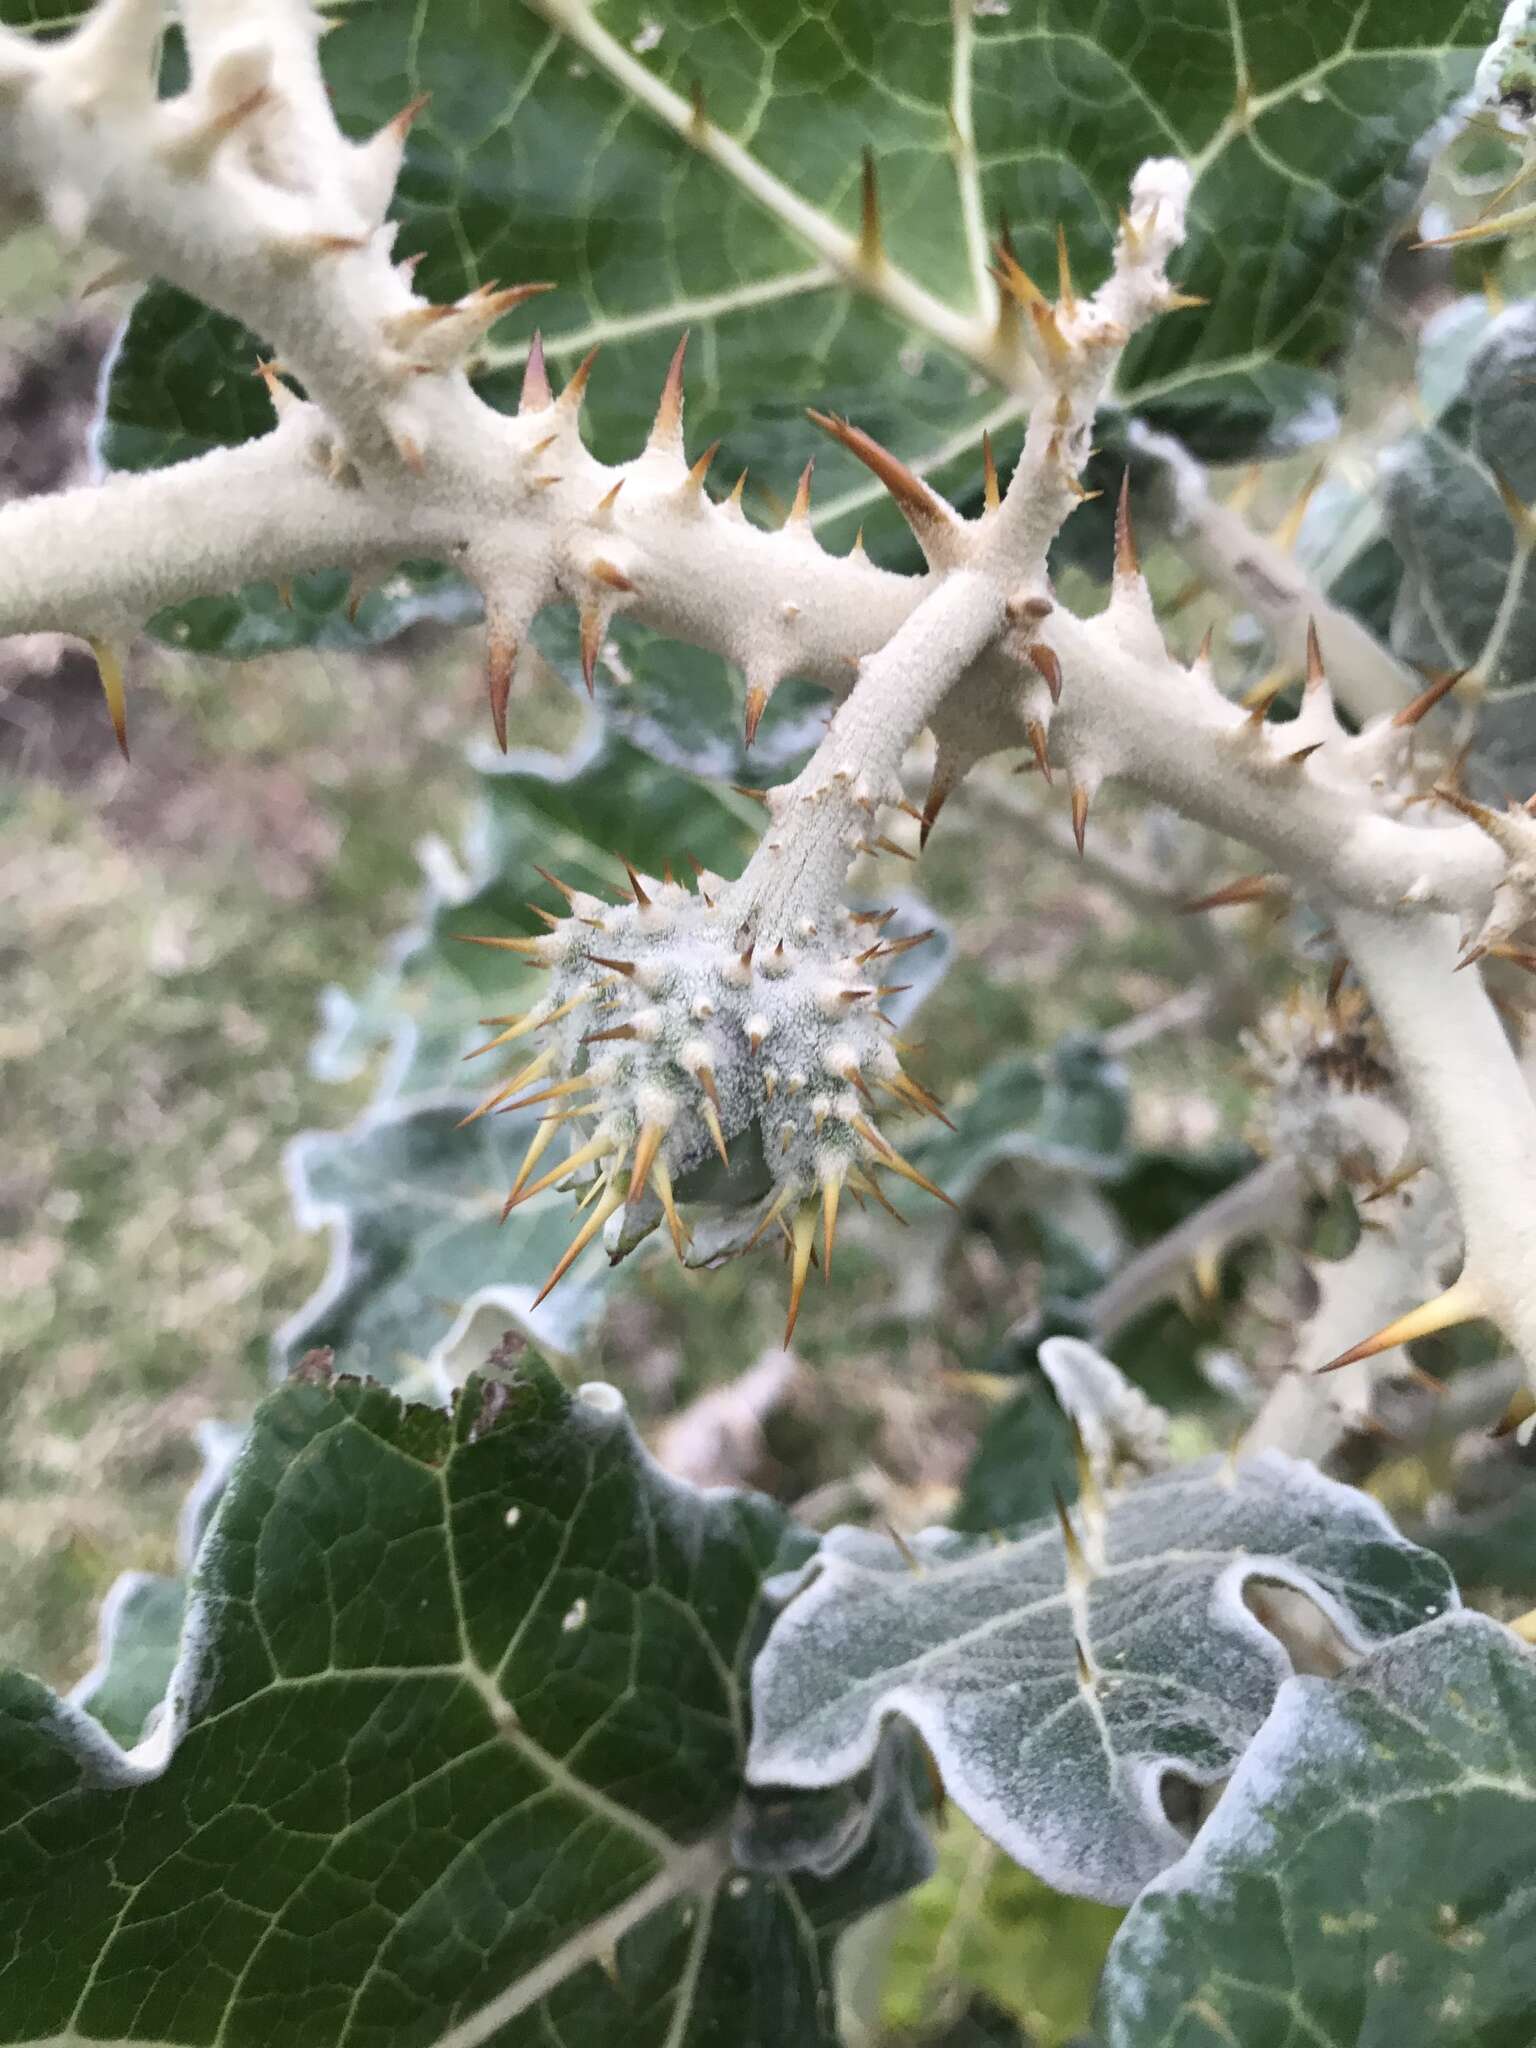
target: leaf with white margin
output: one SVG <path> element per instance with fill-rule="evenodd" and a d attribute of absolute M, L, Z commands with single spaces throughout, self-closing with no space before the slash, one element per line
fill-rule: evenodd
<path fill-rule="evenodd" d="M 595 1384 L 568 1395 L 531 1353 L 506 1377 L 471 1380 L 450 1411 L 409 1406 L 367 1382 L 292 1380 L 263 1402 L 201 1549 L 179 1664 L 155 1736 L 125 1754 L 88 1715 L 22 1674 L 0 1674 L 0 2041 L 184 2048 L 537 2048 L 608 2040 L 632 2048 L 702 2048 L 732 2035 L 746 2048 L 833 2048 L 830 1947 L 842 1925 L 926 1876 L 931 1864 L 896 1751 L 879 1759 L 870 1785 L 790 1811 L 743 1795 L 745 1673 L 762 1630 L 762 1580 L 786 1544 L 782 1510 L 746 1492 L 696 1490 L 661 1473 L 638 1440 L 615 1389 Z"/>
<path fill-rule="evenodd" d="M 1459 1603 L 1443 1561 L 1403 1540 L 1377 1502 L 1275 1451 L 1238 1463 L 1211 1459 L 1156 1476 L 1076 1510 L 1084 1565 L 1073 1571 L 1059 1525 L 1045 1520 L 995 1542 L 933 1528 L 899 1544 L 865 1529 L 834 1528 L 799 1574 L 779 1582 L 788 1599 L 753 1670 L 754 1732 L 748 1771 L 754 1784 L 821 1788 L 867 1768 L 886 1720 L 902 1716 L 923 1735 L 954 1803 L 1012 1857 L 1060 1890 L 1126 1903 L 1187 1847 L 1163 1805 L 1164 1779 L 1205 1787 L 1225 1778 L 1264 1720 L 1291 1665 L 1284 1649 L 1243 1601 L 1250 1583 L 1285 1584 L 1312 1600 L 1352 1650 L 1363 1650 Z"/>
<path fill-rule="evenodd" d="M 1040 1343 L 1038 1358 L 1060 1405 L 1075 1426 L 1091 1473 L 1104 1486 L 1120 1478 L 1164 1470 L 1170 1462 L 1168 1416 L 1092 1344 L 1072 1336 L 1055 1336 Z"/>
<path fill-rule="evenodd" d="M 1290 1679 L 1189 1854 L 1138 1900 L 1112 1946 L 1101 1993 L 1102 2027 L 1115 2048 L 1517 2048 L 1528 2048 L 1536 2031 L 1536 1657 L 1492 1619 L 1462 1610 L 1395 1641 L 1336 1680 Z"/>

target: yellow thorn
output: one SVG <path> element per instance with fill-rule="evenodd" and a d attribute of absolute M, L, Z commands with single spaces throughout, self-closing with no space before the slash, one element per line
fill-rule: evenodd
<path fill-rule="evenodd" d="M 785 1207 L 792 1198 L 793 1190 L 788 1186 L 783 1186 L 780 1190 L 743 1247 L 744 1252 L 753 1248 L 778 1219 Z"/>
<path fill-rule="evenodd" d="M 720 449 L 721 441 L 717 438 L 696 460 L 689 471 L 688 482 L 694 493 L 702 493 L 704 484 L 708 471 Z"/>
<path fill-rule="evenodd" d="M 861 184 L 861 223 L 859 241 L 859 255 L 862 266 L 871 270 L 878 268 L 883 258 L 883 243 L 875 165 L 872 151 L 867 147 L 863 150 Z"/>
<path fill-rule="evenodd" d="M 636 587 L 631 579 L 605 558 L 596 558 L 591 564 L 590 572 L 593 578 L 608 587 L 621 592 L 632 593 Z"/>
<path fill-rule="evenodd" d="M 1482 1316 L 1486 1311 L 1480 1293 L 1463 1275 L 1446 1292 L 1402 1315 L 1373 1335 L 1318 1369 L 1321 1373 L 1333 1371 L 1393 1348 Z"/>
<path fill-rule="evenodd" d="M 596 1162 L 615 1150 L 613 1138 L 599 1134 L 580 1147 L 563 1161 L 509 1199 L 507 1206 L 508 1211 L 519 1202 L 531 1199 L 585 1166 Z"/>
<path fill-rule="evenodd" d="M 987 511 L 996 511 L 1001 505 L 1001 491 L 989 432 L 984 432 L 982 441 L 984 473 L 984 504 Z"/>
<path fill-rule="evenodd" d="M 1049 302 L 1043 292 L 1018 262 L 1010 248 L 1000 243 L 997 248 L 998 265 L 994 273 L 1010 297 L 1027 310 L 1047 306 Z"/>
<path fill-rule="evenodd" d="M 1054 310 L 1046 303 L 1029 307 L 1036 331 L 1052 368 L 1059 371 L 1065 368 L 1071 358 L 1071 349 L 1057 322 Z"/>
<path fill-rule="evenodd" d="M 831 1276 L 843 1171 L 839 1169 L 824 1174 L 821 1183 L 824 1238 L 824 1278 L 829 1281 Z"/>
<path fill-rule="evenodd" d="M 476 1058 L 489 1051 L 545 1026 L 556 1022 L 590 999 L 592 990 L 583 990 L 545 1015 L 537 1008 L 514 1020 L 501 1035 L 463 1057 L 467 1060 Z"/>
<path fill-rule="evenodd" d="M 786 526 L 808 524 L 810 519 L 810 504 L 811 484 L 814 462 L 814 457 L 805 466 L 799 478 L 791 508 L 785 522 Z"/>
<path fill-rule="evenodd" d="M 126 725 L 126 704 L 124 670 L 117 653 L 107 642 L 91 638 L 89 643 L 98 666 L 99 675 L 117 744 L 125 762 L 129 759 Z"/>
<path fill-rule="evenodd" d="M 456 1128 L 465 1128 L 487 1113 L 500 1103 L 546 1073 L 557 1055 L 557 1048 L 551 1046 L 531 1062 L 513 1079 L 498 1085 L 472 1112 L 462 1119 Z"/>
<path fill-rule="evenodd" d="M 1307 627 L 1305 689 L 1309 695 L 1322 687 L 1326 680 L 1326 675 L 1315 618 L 1309 618 Z"/>
<path fill-rule="evenodd" d="M 560 1281 L 581 1253 L 623 1203 L 625 1194 L 619 1184 L 618 1168 L 609 1177 L 603 1197 L 576 1235 L 531 1305 L 537 1307 Z"/>
<path fill-rule="evenodd" d="M 798 1211 L 792 1227 L 792 1262 L 789 1310 L 783 1341 L 786 1346 L 791 1341 L 798 1317 L 806 1279 L 809 1271 L 815 1235 L 816 1212 L 813 1205 L 806 1203 Z"/>
<path fill-rule="evenodd" d="M 899 1155 L 879 1131 L 864 1118 L 856 1117 L 849 1120 L 850 1126 L 880 1156 L 880 1162 L 892 1171 L 954 1208 L 959 1206 L 938 1186 L 921 1174 Z"/>
<path fill-rule="evenodd" d="M 638 1134 L 634 1156 L 630 1171 L 628 1199 L 632 1204 L 644 1190 L 665 1133 L 663 1124 L 652 1122 L 642 1126 Z"/>
<path fill-rule="evenodd" d="M 602 651 L 605 623 L 605 607 L 595 598 L 586 598 L 580 606 L 580 656 L 583 678 L 590 698 L 595 695 L 595 671 Z"/>
<path fill-rule="evenodd" d="M 570 1097 L 591 1092 L 596 1085 L 588 1074 L 582 1074 L 554 1084 L 511 1106 L 517 1112 L 551 1101 L 562 1101 Z M 581 1113 L 586 1113 L 589 1106 L 584 1106 Z"/>
<path fill-rule="evenodd" d="M 1499 1420 L 1488 1433 L 1492 1438 L 1501 1439 L 1517 1430 L 1536 1413 L 1536 1398 L 1528 1388 L 1522 1387 L 1515 1391 Z"/>
<path fill-rule="evenodd" d="M 908 1220 L 893 1205 L 875 1180 L 872 1172 L 850 1174 L 850 1187 L 857 1186 L 867 1193 L 903 1227 L 910 1227 Z"/>
<path fill-rule="evenodd" d="M 701 1115 L 706 1125 L 715 1148 L 722 1162 L 729 1166 L 729 1156 L 718 1113 L 712 1103 L 706 1102 L 701 1109 Z"/>
<path fill-rule="evenodd" d="M 535 1132 L 526 1152 L 502 1212 L 503 1220 L 515 1205 L 535 1165 L 556 1135 L 557 1125 L 554 1120 L 541 1122 Z"/>
<path fill-rule="evenodd" d="M 671 1178 L 663 1160 L 658 1156 L 652 1164 L 650 1180 L 660 1200 L 679 1263 L 683 1260 L 689 1236 L 677 1210 Z"/>
<path fill-rule="evenodd" d="M 1075 314 L 1077 305 L 1064 226 L 1058 222 L 1056 230 L 1056 245 L 1058 272 L 1058 304 L 1061 311 L 1069 317 Z"/>
<path fill-rule="evenodd" d="M 1301 491 L 1272 536 L 1274 544 L 1287 553 L 1293 552 L 1299 538 L 1308 508 L 1326 472 L 1326 461 L 1316 466 Z"/>

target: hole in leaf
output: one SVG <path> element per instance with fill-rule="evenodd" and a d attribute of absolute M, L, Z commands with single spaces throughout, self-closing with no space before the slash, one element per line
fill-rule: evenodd
<path fill-rule="evenodd" d="M 1359 1660 L 1327 1615 L 1311 1598 L 1290 1585 L 1257 1578 L 1249 1581 L 1243 1592 L 1243 1602 L 1253 1615 L 1282 1644 L 1296 1674 L 1335 1677 Z"/>

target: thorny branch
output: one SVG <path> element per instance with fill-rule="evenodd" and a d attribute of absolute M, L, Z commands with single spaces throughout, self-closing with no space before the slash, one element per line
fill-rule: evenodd
<path fill-rule="evenodd" d="M 1055 599 L 1046 554 L 1077 499 L 1096 408 L 1129 335 L 1183 300 L 1164 272 L 1181 236 L 1189 172 L 1162 160 L 1137 174 L 1108 279 L 1090 299 L 1076 292 L 1064 253 L 1054 302 L 1002 251 L 999 277 L 1040 381 L 1023 453 L 1005 495 L 989 467 L 986 511 L 970 523 L 853 426 L 820 421 L 885 482 L 925 549 L 927 573 L 912 578 L 820 551 L 810 528 L 808 482 L 779 532 L 749 526 L 735 497 L 716 504 L 684 450 L 681 344 L 645 450 L 617 467 L 594 461 L 578 426 L 590 360 L 556 397 L 535 346 L 515 418 L 476 398 L 463 366 L 490 326 L 540 286 L 485 287 L 446 307 L 424 303 L 392 253 L 388 209 L 414 109 L 359 144 L 336 129 L 319 65 L 320 19 L 305 0 L 183 0 L 190 83 L 174 100 L 156 95 L 162 0 L 100 0 L 76 34 L 47 44 L 0 30 L 0 221 L 37 217 L 115 248 L 138 274 L 164 277 L 260 333 L 273 349 L 274 430 L 251 446 L 0 511 L 0 632 L 71 630 L 92 640 L 120 723 L 120 646 L 160 606 L 248 581 L 337 565 L 376 578 L 409 554 L 456 562 L 485 597 L 491 713 L 502 742 L 519 649 L 543 606 L 577 606 L 588 683 L 617 613 L 724 656 L 745 674 L 750 726 L 784 675 L 813 678 L 847 700 L 803 776 L 773 795 L 765 841 L 737 884 L 706 880 L 708 917 L 638 884 L 628 923 L 581 906 L 541 947 L 565 992 L 502 1035 L 509 1039 L 593 1002 L 623 1050 L 590 1060 L 578 1023 L 534 1065 L 587 1092 L 602 1196 L 579 1237 L 638 1231 L 654 1196 L 673 1218 L 668 1176 L 752 1125 L 774 1140 L 767 1211 L 793 1236 L 797 1294 L 810 1253 L 803 1197 L 820 1187 L 830 1255 L 838 1185 L 892 1163 L 862 1101 L 872 1083 L 917 1100 L 869 1017 L 877 1000 L 838 902 L 849 859 L 881 835 L 905 747 L 928 723 L 940 749 L 923 828 L 976 760 L 1021 745 L 1065 784 L 1079 844 L 1096 789 L 1110 776 L 1254 847 L 1334 920 L 1390 1036 L 1424 1141 L 1455 1200 L 1465 1244 L 1460 1277 L 1417 1327 L 1491 1314 L 1536 1374 L 1536 1109 L 1479 979 L 1475 958 L 1510 944 L 1536 911 L 1536 817 L 1429 803 L 1413 759 L 1419 704 L 1347 731 L 1334 714 L 1323 653 L 1359 665 L 1338 617 L 1309 638 L 1307 690 L 1298 719 L 1279 726 L 1224 699 L 1206 664 L 1173 661 L 1155 619 L 1122 495 L 1110 603 L 1096 618 L 1077 619 Z M 785 1069 L 765 1048 L 775 1030 L 809 1065 Z M 693 951 L 679 981 L 667 949 L 687 924 Z M 857 265 L 855 245 L 819 257 Z M 566 27 L 591 24 L 561 2 Z"/>

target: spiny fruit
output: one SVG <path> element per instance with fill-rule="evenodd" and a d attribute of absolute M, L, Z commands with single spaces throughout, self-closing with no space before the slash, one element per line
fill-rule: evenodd
<path fill-rule="evenodd" d="M 884 967 L 932 933 L 886 939 L 889 914 L 838 912 L 822 927 L 804 919 L 791 935 L 760 944 L 723 878 L 701 869 L 695 890 L 628 870 L 631 896 L 615 905 L 545 875 L 566 899 L 567 912 L 541 937 L 474 939 L 513 952 L 550 974 L 546 996 L 523 1014 L 485 1020 L 498 1031 L 472 1058 L 539 1037 L 542 1048 L 487 1094 L 468 1119 L 540 1106 L 544 1112 L 503 1211 L 569 1179 L 582 1190 L 583 1220 L 539 1297 L 541 1301 L 599 1233 L 617 1259 L 665 1220 L 680 1260 L 712 1264 L 781 1231 L 791 1248 L 791 1296 L 787 1336 L 793 1331 L 820 1224 L 823 1261 L 830 1271 L 842 1189 L 885 1202 L 877 1177 L 882 1168 L 948 1200 L 896 1151 L 877 1124 L 878 1099 L 942 1118 L 940 1105 L 900 1064 L 901 1041 L 880 1008 Z M 545 1154 L 568 1127 L 573 1142 L 568 1156 L 536 1176 Z M 679 1205 L 705 1205 L 692 1231 Z"/>

